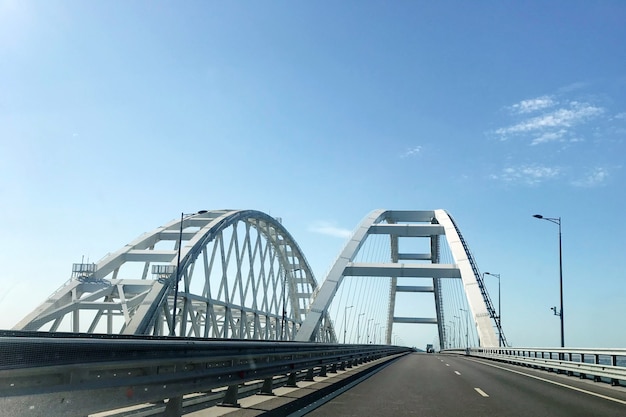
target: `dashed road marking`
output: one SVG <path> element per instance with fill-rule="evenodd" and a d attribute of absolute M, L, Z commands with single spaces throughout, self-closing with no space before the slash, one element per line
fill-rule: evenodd
<path fill-rule="evenodd" d="M 456 373 L 454 374 L 460 375 L 462 374 L 458 371 L 453 371 Z"/>
<path fill-rule="evenodd" d="M 569 385 L 554 381 L 544 378 L 519 371 L 481 361 L 475 361 L 483 364 L 489 366 L 507 371 L 532 378 L 576 391 L 584 393 L 601 398 L 612 401 L 622 404 L 626 404 L 626 401 L 594 392 L 579 388 Z"/>
<path fill-rule="evenodd" d="M 449 367 L 450 365 L 446 363 L 445 365 Z"/>
<path fill-rule="evenodd" d="M 482 396 L 485 397 L 489 397 L 489 395 L 484 392 L 484 391 L 479 388 L 475 387 L 477 388 L 473 388 Z"/>

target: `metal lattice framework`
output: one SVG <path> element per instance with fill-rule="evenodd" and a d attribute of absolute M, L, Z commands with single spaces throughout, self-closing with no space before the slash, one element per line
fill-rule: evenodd
<path fill-rule="evenodd" d="M 498 346 L 498 341 L 492 321 L 496 315 L 470 251 L 452 217 L 445 210 L 411 211 L 375 210 L 368 215 L 357 228 L 332 267 L 322 285 L 314 294 L 307 317 L 296 335 L 296 340 L 301 341 L 315 340 L 319 332 L 319 328 L 342 281 L 345 276 L 366 277 L 384 277 L 390 279 L 389 311 L 388 316 L 386 339 L 387 344 L 391 343 L 393 323 L 437 324 L 441 347 L 445 345 L 445 324 L 440 280 L 446 278 L 456 278 L 461 279 L 471 316 L 475 325 L 481 346 Z M 434 294 L 436 318 L 405 317 L 394 316 L 396 294 L 400 292 L 429 292 Z M 368 235 L 389 235 L 391 259 L 389 263 L 359 263 L 353 262 L 366 239 Z M 430 239 L 430 253 L 400 253 L 398 242 L 399 237 L 406 238 L 423 238 Z M 417 286 L 397 285 L 398 277 L 407 278 L 432 278 L 433 286 Z M 440 264 L 440 239 L 445 239 L 454 260 L 454 264 Z M 499 327 L 499 321 L 495 320 L 495 326 Z"/>
<path fill-rule="evenodd" d="M 292 237 L 277 219 L 258 211 L 248 210 L 212 210 L 184 216 L 141 236 L 121 249 L 107 256 L 96 264 L 74 264 L 71 279 L 17 325 L 16 330 L 64 331 L 115 334 L 142 334 L 266 340 L 292 340 L 305 319 L 311 294 L 317 289 L 317 284 L 308 262 Z M 319 321 L 317 340 L 323 342 L 337 342 L 330 320 L 325 314 Z"/>

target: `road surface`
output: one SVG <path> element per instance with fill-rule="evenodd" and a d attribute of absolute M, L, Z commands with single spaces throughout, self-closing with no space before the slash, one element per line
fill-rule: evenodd
<path fill-rule="evenodd" d="M 465 417 L 482 416 L 559 417 L 626 416 L 626 389 L 553 373 L 461 356 L 415 353 L 401 358 L 371 377 L 312 411 L 306 416 L 461 416 Z"/>

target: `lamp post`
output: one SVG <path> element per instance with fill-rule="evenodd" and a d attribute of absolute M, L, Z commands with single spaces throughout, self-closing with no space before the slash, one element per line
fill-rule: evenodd
<path fill-rule="evenodd" d="M 348 309 L 355 307 L 352 305 L 350 306 L 346 306 L 344 312 L 344 337 L 343 341 L 344 345 L 346 343 L 347 325 L 347 313 Z"/>
<path fill-rule="evenodd" d="M 361 343 L 360 342 L 360 317 L 364 315 L 366 313 L 360 313 L 357 318 L 357 344 Z"/>
<path fill-rule="evenodd" d="M 559 241 L 559 262 L 560 284 L 560 312 L 556 312 L 556 307 L 553 308 L 554 314 L 560 317 L 561 333 L 561 347 L 564 347 L 564 322 L 563 299 L 563 279 L 562 256 L 562 245 L 561 222 L 561 218 L 549 218 L 538 214 L 534 214 L 533 217 L 551 222 L 558 225 Z"/>
<path fill-rule="evenodd" d="M 451 334 L 452 336 L 452 340 L 451 347 L 454 348 L 456 344 L 455 341 L 455 322 L 450 320 L 449 323 L 453 324 L 452 325 L 452 330 Z"/>
<path fill-rule="evenodd" d="M 460 308 L 460 311 L 462 311 L 466 313 L 466 348 L 469 349 L 469 313 L 467 309 Z"/>
<path fill-rule="evenodd" d="M 462 343 L 461 334 L 461 320 L 460 316 L 456 316 L 456 314 L 454 317 L 456 320 L 457 318 L 459 323 L 458 328 L 458 345 L 460 348 Z"/>
<path fill-rule="evenodd" d="M 369 318 L 366 325 L 367 337 L 367 344 L 371 343 L 370 342 L 370 322 L 373 321 L 373 318 Z"/>
<path fill-rule="evenodd" d="M 498 316 L 497 318 L 498 322 L 499 340 L 499 347 L 502 347 L 502 334 L 501 313 L 501 293 L 500 278 L 500 274 L 497 274 L 486 272 L 482 275 L 488 275 L 496 277 L 498 280 Z"/>
<path fill-rule="evenodd" d="M 186 214 L 181 211 L 181 216 L 179 232 L 178 241 L 178 250 L 177 257 L 176 276 L 173 307 L 172 322 L 170 328 L 170 336 L 175 336 L 176 313 L 177 307 L 177 301 L 179 289 L 180 271 L 181 251 L 183 228 L 183 223 L 186 217 L 189 217 L 198 214 L 203 214 L 207 212 L 207 210 L 201 210 L 196 213 L 190 213 Z"/>
<path fill-rule="evenodd" d="M 284 334 L 286 314 L 286 288 L 287 274 L 287 270 L 285 269 L 283 280 L 282 297 L 282 307 L 281 328 L 281 333 L 280 340 L 284 340 Z"/>

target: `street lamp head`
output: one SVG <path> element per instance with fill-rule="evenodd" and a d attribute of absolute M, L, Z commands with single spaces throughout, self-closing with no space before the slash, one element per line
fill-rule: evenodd
<path fill-rule="evenodd" d="M 543 219 L 543 216 L 539 214 L 537 214 L 533 215 L 534 218 Z"/>

